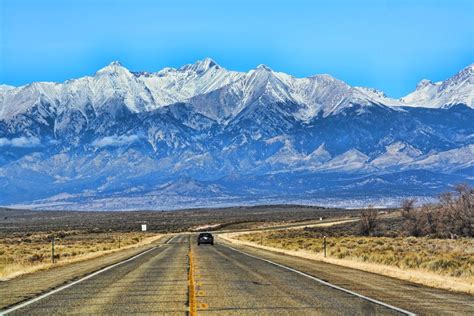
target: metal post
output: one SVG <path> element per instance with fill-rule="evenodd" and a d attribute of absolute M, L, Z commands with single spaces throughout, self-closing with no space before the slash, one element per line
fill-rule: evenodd
<path fill-rule="evenodd" d="M 55 242 L 54 237 L 52 239 L 52 262 L 54 265 L 55 261 L 54 246 Z"/>
<path fill-rule="evenodd" d="M 323 244 L 324 258 L 326 258 L 326 248 L 327 250 L 326 236 L 324 236 L 323 239 Z"/>
<path fill-rule="evenodd" d="M 263 233 L 261 236 L 260 245 L 263 245 Z"/>
<path fill-rule="evenodd" d="M 118 244 L 119 242 L 118 248 L 121 248 L 121 240 L 119 235 L 118 240 Z"/>

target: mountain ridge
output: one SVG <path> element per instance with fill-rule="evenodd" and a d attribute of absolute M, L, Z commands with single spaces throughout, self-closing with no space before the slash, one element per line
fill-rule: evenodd
<path fill-rule="evenodd" d="M 387 98 L 382 92 L 371 88 L 353 87 L 328 75 L 316 75 L 304 78 L 297 78 L 262 65 L 245 73 L 226 70 L 210 58 L 177 68 L 165 68 L 156 72 L 131 72 L 116 61 L 97 71 L 95 75 L 58 83 L 36 83 L 16 88 L 0 86 L 0 191 L 0 205 L 62 208 L 136 209 L 142 207 L 159 209 L 232 203 L 295 202 L 322 203 L 325 197 L 333 203 L 339 197 L 338 205 L 377 199 L 388 205 L 413 194 L 427 200 L 457 182 L 474 183 L 474 108 L 470 98 L 473 92 L 472 65 L 442 83 L 421 82 L 418 88 L 419 93 L 436 86 L 436 94 L 430 90 L 427 106 L 411 106 L 404 101 Z"/>
<path fill-rule="evenodd" d="M 351 87 L 344 82 L 329 75 L 317 75 L 301 78 L 297 78 L 281 72 L 275 72 L 265 65 L 260 65 L 246 73 L 230 71 L 220 66 L 212 59 L 206 58 L 193 64 L 188 64 L 176 69 L 168 67 L 156 72 L 132 72 L 117 61 L 113 62 L 97 71 L 94 76 L 88 76 L 59 83 L 49 82 L 37 82 L 19 87 L 2 86 L 0 90 L 0 100 L 2 104 L 0 115 L 2 119 L 10 118 L 26 109 L 25 101 L 30 106 L 40 99 L 62 103 L 68 98 L 77 103 L 82 104 L 87 100 L 99 105 L 107 99 L 114 96 L 110 90 L 115 90 L 116 96 L 124 98 L 128 107 L 135 112 L 149 111 L 178 102 L 184 102 L 193 97 L 214 91 L 241 80 L 249 81 L 258 73 L 274 80 L 278 80 L 287 94 L 296 101 L 307 104 L 311 107 L 303 117 L 307 118 L 320 110 L 323 102 L 328 109 L 328 114 L 349 102 L 358 103 L 375 103 L 391 106 L 437 107 L 462 103 L 474 108 L 473 88 L 474 84 L 474 64 L 469 65 L 451 78 L 435 84 L 423 79 L 417 86 L 417 90 L 398 100 L 387 97 L 383 92 L 372 88 L 360 87 Z M 455 98 L 450 92 L 459 90 L 458 84 L 462 86 L 463 96 Z M 324 89 L 332 90 L 332 100 L 324 99 Z M 77 95 L 79 89 L 84 95 Z M 439 88 L 441 95 L 436 93 Z M 130 92 L 123 91 L 123 87 Z M 319 104 L 313 100 L 320 100 Z M 260 80 L 266 80 L 260 76 Z"/>

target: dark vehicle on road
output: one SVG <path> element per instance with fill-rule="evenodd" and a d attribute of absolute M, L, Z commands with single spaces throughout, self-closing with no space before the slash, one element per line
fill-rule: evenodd
<path fill-rule="evenodd" d="M 209 244 L 214 245 L 214 239 L 211 233 L 200 233 L 198 237 L 197 243 L 198 245 L 205 244 Z"/>

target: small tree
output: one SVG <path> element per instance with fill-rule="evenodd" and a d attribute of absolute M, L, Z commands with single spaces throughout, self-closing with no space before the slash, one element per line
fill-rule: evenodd
<path fill-rule="evenodd" d="M 377 222 L 378 212 L 371 207 L 369 205 L 369 208 L 361 211 L 360 216 L 360 223 L 359 230 L 361 235 L 366 236 L 373 236 L 375 233 L 377 226 Z"/>
<path fill-rule="evenodd" d="M 406 218 L 407 217 L 411 214 L 414 209 L 414 207 L 416 200 L 412 198 L 413 199 L 406 199 L 402 200 L 401 206 L 402 210 L 402 216 Z"/>
<path fill-rule="evenodd" d="M 415 208 L 415 204 L 416 200 L 414 199 L 406 199 L 402 201 L 401 206 L 402 211 L 401 212 L 402 216 L 405 220 L 404 229 L 408 235 L 413 236 L 422 236 L 424 229 L 424 212 Z"/>
<path fill-rule="evenodd" d="M 436 212 L 430 211 L 433 206 L 429 205 L 425 205 L 421 207 L 421 212 L 423 215 L 423 232 L 426 234 L 435 234 L 437 229 L 437 219 Z"/>

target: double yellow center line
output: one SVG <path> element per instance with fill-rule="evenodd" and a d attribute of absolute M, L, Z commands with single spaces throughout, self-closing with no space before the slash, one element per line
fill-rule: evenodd
<path fill-rule="evenodd" d="M 195 290 L 194 269 L 194 264 L 193 253 L 191 247 L 191 241 L 190 244 L 188 252 L 188 260 L 189 264 L 188 273 L 188 296 L 189 316 L 193 316 L 197 315 L 196 296 Z"/>

